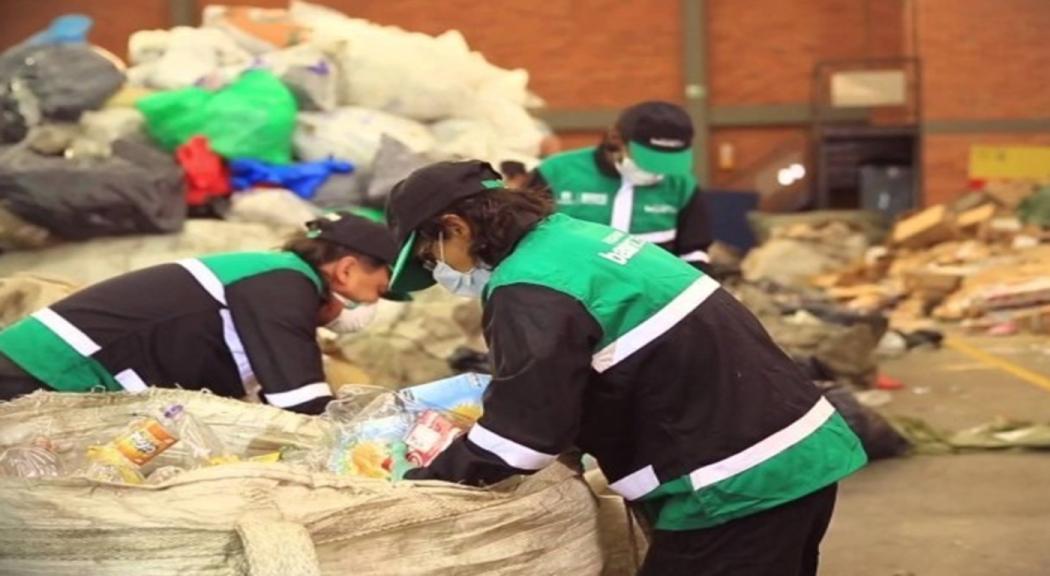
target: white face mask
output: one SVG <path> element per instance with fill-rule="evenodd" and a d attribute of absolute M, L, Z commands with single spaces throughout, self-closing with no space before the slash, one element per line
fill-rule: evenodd
<path fill-rule="evenodd" d="M 378 308 L 377 304 L 360 304 L 354 303 L 337 294 L 332 295 L 343 304 L 344 308 L 336 318 L 324 327 L 338 334 L 346 334 L 360 331 L 369 325 L 374 319 Z"/>
<path fill-rule="evenodd" d="M 663 175 L 648 172 L 642 169 L 629 157 L 625 157 L 615 165 L 625 181 L 635 186 L 648 186 L 658 184 L 664 179 Z"/>
<path fill-rule="evenodd" d="M 455 270 L 444 261 L 443 242 L 443 236 L 439 233 L 438 243 L 440 255 L 432 273 L 435 281 L 453 294 L 465 297 L 480 298 L 485 287 L 491 276 L 491 270 L 476 266 L 466 273 Z"/>

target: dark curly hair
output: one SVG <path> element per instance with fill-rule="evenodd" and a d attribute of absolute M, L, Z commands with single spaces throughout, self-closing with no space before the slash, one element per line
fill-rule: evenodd
<path fill-rule="evenodd" d="M 420 225 L 417 229 L 418 236 L 428 243 L 436 241 L 441 233 L 448 233 L 441 219 L 443 215 L 453 214 L 463 218 L 470 226 L 472 233 L 471 255 L 491 266 L 496 266 L 513 251 L 522 236 L 536 226 L 538 222 L 553 212 L 554 204 L 549 191 L 545 189 L 532 189 L 497 188 L 459 200 L 439 215 Z"/>

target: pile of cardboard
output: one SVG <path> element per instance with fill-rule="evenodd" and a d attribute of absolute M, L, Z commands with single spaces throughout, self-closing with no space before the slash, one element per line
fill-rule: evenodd
<path fill-rule="evenodd" d="M 951 204 L 936 205 L 903 218 L 896 223 L 884 245 L 869 249 L 863 259 L 835 272 L 814 277 L 811 283 L 852 310 L 867 312 L 886 311 L 894 327 L 906 330 L 925 327 L 933 321 L 962 321 L 969 326 L 982 329 L 1007 322 L 1016 324 L 1017 328 L 1050 333 L 1050 243 L 1050 235 L 1043 229 L 1022 223 L 1015 215 L 1017 207 L 1034 191 L 1032 186 L 993 185 L 982 192 L 971 194 Z"/>

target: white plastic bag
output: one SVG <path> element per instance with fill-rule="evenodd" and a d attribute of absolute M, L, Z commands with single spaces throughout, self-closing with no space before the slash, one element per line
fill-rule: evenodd
<path fill-rule="evenodd" d="M 297 154 L 302 160 L 311 161 L 322 160 L 330 157 L 351 162 L 358 170 L 369 170 L 384 134 L 401 142 L 415 152 L 428 152 L 434 145 L 433 137 L 425 126 L 417 122 L 375 110 L 357 107 L 343 107 L 332 112 L 318 113 L 303 112 L 299 114 L 293 142 Z"/>
<path fill-rule="evenodd" d="M 496 98 L 522 108 L 528 99 L 526 87 L 529 75 L 523 70 L 505 70 L 489 64 L 482 55 L 471 50 L 460 32 L 452 30 L 435 37 L 351 18 L 333 10 L 304 2 L 292 2 L 289 12 L 296 23 L 312 30 L 312 41 L 326 43 L 344 41 L 337 59 L 343 73 L 344 103 L 378 109 L 419 120 L 430 121 L 466 115 L 472 109 L 476 95 Z"/>
<path fill-rule="evenodd" d="M 149 30 L 133 33 L 129 40 L 129 54 L 134 66 L 127 71 L 128 79 L 136 85 L 165 90 L 187 87 L 203 82 L 207 84 L 221 83 L 222 78 L 231 77 L 232 72 L 243 70 L 253 57 L 218 29 L 177 27 L 169 31 Z M 224 68 L 233 69 L 223 73 Z"/>

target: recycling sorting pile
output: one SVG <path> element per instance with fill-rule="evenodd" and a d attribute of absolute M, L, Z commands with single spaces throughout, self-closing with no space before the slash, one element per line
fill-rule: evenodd
<path fill-rule="evenodd" d="M 163 484 L 189 470 L 247 461 L 257 463 L 281 463 L 311 471 L 400 481 L 408 470 L 430 464 L 455 438 L 465 433 L 481 414 L 481 398 L 490 378 L 486 375 L 466 374 L 392 392 L 382 388 L 366 386 L 344 386 L 339 400 L 330 404 L 326 414 L 331 433 L 315 447 L 287 446 L 279 450 L 251 456 L 234 453 L 211 428 L 180 403 L 151 402 L 116 435 L 87 438 L 54 438 L 39 436 L 0 452 L 0 475 L 27 479 L 81 477 L 100 482 L 136 485 Z"/>
<path fill-rule="evenodd" d="M 469 158 L 534 164 L 544 132 L 527 110 L 543 101 L 528 91 L 528 73 L 492 66 L 453 29 L 436 37 L 375 24 L 304 2 L 292 2 L 288 9 L 208 6 L 201 27 L 138 31 L 130 36 L 126 61 L 90 45 L 90 22 L 79 22 L 78 37 L 51 38 L 42 32 L 0 55 L 0 250 L 38 249 L 55 243 L 117 235 L 179 232 L 188 214 L 291 228 L 329 208 L 354 208 L 377 216 L 392 185 L 418 167 L 438 159 Z"/>

